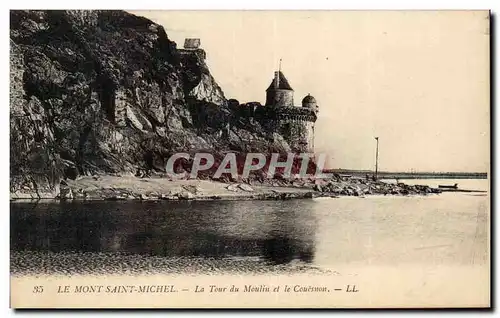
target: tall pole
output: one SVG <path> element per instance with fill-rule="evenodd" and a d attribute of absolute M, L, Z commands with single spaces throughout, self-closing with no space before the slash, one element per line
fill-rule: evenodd
<path fill-rule="evenodd" d="M 379 137 L 375 137 L 376 141 L 376 155 L 375 172 L 375 179 L 378 180 L 378 161 L 379 145 Z"/>

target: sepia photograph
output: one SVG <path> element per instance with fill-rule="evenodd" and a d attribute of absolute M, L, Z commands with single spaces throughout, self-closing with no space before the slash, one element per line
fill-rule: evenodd
<path fill-rule="evenodd" d="M 10 10 L 9 78 L 10 162 L 10 308 L 390 308 L 491 308 L 490 40 L 491 14 L 489 10 L 359 10 L 187 11 L 171 10 Z"/>

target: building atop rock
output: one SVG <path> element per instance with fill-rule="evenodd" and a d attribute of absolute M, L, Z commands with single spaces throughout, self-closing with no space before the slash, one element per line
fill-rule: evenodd
<path fill-rule="evenodd" d="M 184 44 L 183 48 L 178 50 L 181 55 L 196 55 L 203 60 L 207 59 L 206 58 L 206 52 L 201 47 L 201 40 L 198 38 L 186 38 Z"/>
<path fill-rule="evenodd" d="M 317 117 L 319 109 L 315 98 L 309 94 L 304 97 L 300 106 L 294 105 L 294 91 L 281 69 L 274 73 L 274 77 L 266 91 L 266 104 L 255 110 L 256 116 L 269 133 L 278 133 L 282 135 L 289 144 L 293 151 L 304 152 L 314 152 L 314 127 Z"/>
<path fill-rule="evenodd" d="M 201 44 L 201 42 L 199 38 L 186 38 L 184 44 L 184 49 L 192 50 L 195 49 L 199 49 Z"/>

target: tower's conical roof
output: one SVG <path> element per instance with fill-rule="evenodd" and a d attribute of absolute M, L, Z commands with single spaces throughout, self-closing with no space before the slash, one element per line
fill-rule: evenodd
<path fill-rule="evenodd" d="M 278 71 L 279 81 L 277 88 L 276 85 L 276 77 L 273 78 L 273 80 L 267 90 L 278 89 L 293 90 L 288 82 L 288 81 L 284 75 L 281 71 Z"/>

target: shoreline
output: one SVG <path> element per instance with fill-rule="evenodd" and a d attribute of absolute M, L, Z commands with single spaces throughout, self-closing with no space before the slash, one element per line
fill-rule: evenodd
<path fill-rule="evenodd" d="M 357 178 L 344 179 L 338 178 L 314 180 L 267 180 L 263 183 L 257 181 L 235 182 L 222 182 L 211 180 L 187 179 L 173 179 L 165 177 L 154 177 L 142 178 L 133 176 L 107 175 L 81 177 L 74 180 L 62 181 L 58 188 L 53 192 L 43 192 L 30 189 L 22 189 L 10 194 L 10 202 L 55 201 L 123 201 L 131 200 L 148 201 L 165 200 L 169 201 L 186 200 L 207 201 L 224 200 L 270 200 L 309 199 L 325 197 L 334 198 L 345 196 L 352 196 L 363 197 L 371 195 L 385 195 L 398 196 L 440 194 L 443 190 L 423 185 L 408 185 L 401 183 L 396 184 Z"/>

